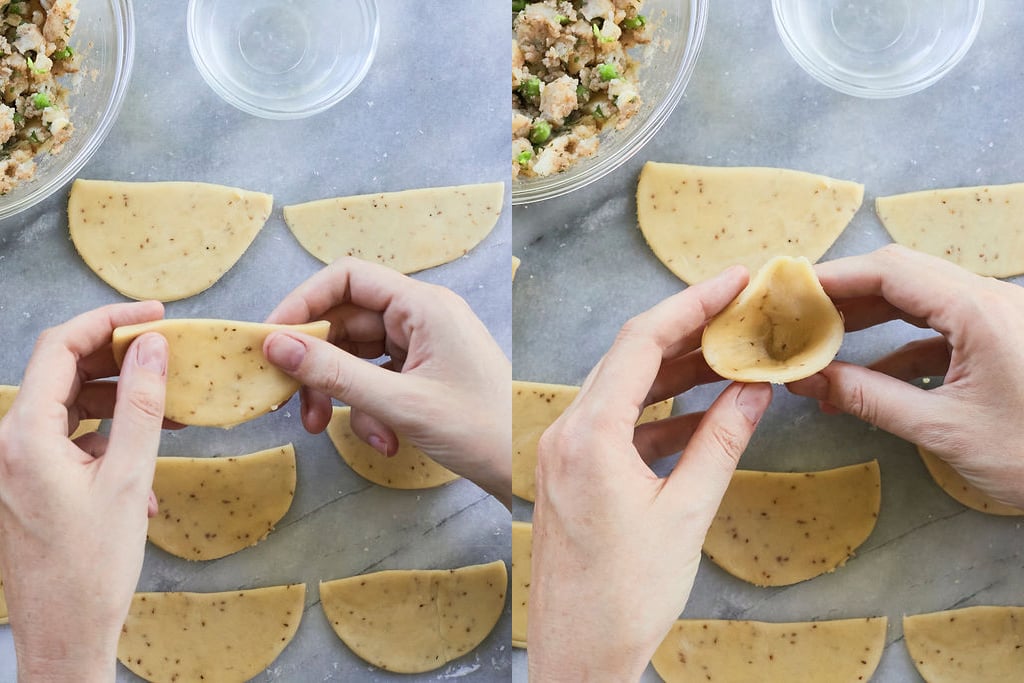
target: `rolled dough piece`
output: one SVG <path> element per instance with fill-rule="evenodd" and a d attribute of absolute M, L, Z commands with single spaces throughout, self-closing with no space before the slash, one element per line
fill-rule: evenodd
<path fill-rule="evenodd" d="M 321 604 L 335 632 L 356 655 L 373 665 L 397 673 L 417 673 L 434 670 L 476 648 L 494 628 L 504 608 L 508 578 L 505 562 L 500 561 L 448 570 L 385 571 L 319 583 Z"/>
<path fill-rule="evenodd" d="M 293 499 L 296 481 L 295 451 L 290 443 L 284 446 L 242 456 L 209 458 L 161 457 L 157 459 L 153 488 L 158 501 L 158 515 L 149 520 L 148 539 L 167 552 L 188 560 L 209 560 L 222 557 L 254 545 L 265 538 L 289 509 Z"/>
<path fill-rule="evenodd" d="M 68 202 L 70 236 L 83 260 L 105 282 L 124 295 L 136 299 L 178 300 L 200 293 L 216 283 L 242 256 L 270 215 L 273 199 L 271 195 L 218 185 L 193 182 L 121 182 L 78 179 L 73 183 Z"/>
<path fill-rule="evenodd" d="M 398 451 L 393 455 L 385 456 L 368 445 L 352 432 L 350 425 L 351 407 L 334 407 L 332 417 L 327 428 L 328 435 L 343 460 L 360 476 L 381 486 L 397 489 L 425 489 L 440 486 L 461 477 L 445 468 L 412 445 L 400 443 Z"/>
<path fill-rule="evenodd" d="M 345 255 L 383 264 L 403 273 L 416 272 L 454 260 L 464 255 L 486 237 L 494 227 L 502 210 L 504 183 L 492 183 L 408 190 L 396 192 L 326 199 L 284 207 L 284 219 L 301 245 L 315 257 L 328 264 Z"/>
<path fill-rule="evenodd" d="M 0 418 L 1 420 L 13 404 L 15 397 L 18 393 L 19 387 L 14 385 L 0 385 Z M 76 439 L 85 434 L 94 432 L 98 430 L 101 424 L 101 420 L 97 419 L 86 419 L 80 421 L 77 429 L 70 435 L 69 439 Z"/>
<path fill-rule="evenodd" d="M 532 544 L 532 524 L 519 521 L 512 521 L 512 646 L 520 648 L 527 648 L 527 635 L 529 592 L 531 580 Z"/>
<path fill-rule="evenodd" d="M 210 319 L 167 319 L 116 328 L 113 333 L 113 350 L 116 362 L 120 365 L 131 341 L 145 332 L 158 332 L 166 338 L 169 346 L 165 417 L 185 425 L 230 427 L 263 415 L 287 401 L 299 389 L 299 383 L 268 362 L 262 351 L 263 341 L 273 331 L 286 328 L 326 340 L 331 325 L 324 320 L 300 325 L 277 325 Z"/>
<path fill-rule="evenodd" d="M 518 257 L 512 256 L 512 280 L 514 281 L 517 271 L 521 263 L 521 261 Z"/>
<path fill-rule="evenodd" d="M 651 658 L 654 668 L 666 683 L 687 683 L 693 681 L 713 681 L 717 683 L 791 683 L 799 681 L 867 682 L 878 666 L 885 644 L 887 617 L 873 617 L 812 622 L 782 623 L 718 620 L 678 620 Z"/>
<path fill-rule="evenodd" d="M 558 418 L 577 396 L 580 388 L 575 386 L 521 381 L 512 382 L 513 460 L 512 480 L 513 492 L 517 497 L 533 502 L 536 498 L 535 470 L 537 463 L 537 445 L 544 431 Z M 671 412 L 673 400 L 669 399 L 649 406 L 642 413 L 637 424 L 641 424 L 667 418 Z"/>
<path fill-rule="evenodd" d="M 1024 273 L 1024 224 L 1020 221 L 1024 206 L 1024 183 L 1001 185 L 929 190 L 876 198 L 876 211 L 883 224 L 895 241 L 908 247 L 948 260 L 980 275 L 998 277 L 1008 277 Z"/>
<path fill-rule="evenodd" d="M 702 337 L 702 352 L 710 367 L 722 377 L 738 381 L 785 383 L 808 377 L 827 366 L 835 357 L 841 345 L 845 331 L 842 317 L 823 289 L 809 261 L 782 256 L 771 260 L 753 276 L 745 289 L 720 313 L 708 323 Z"/>
<path fill-rule="evenodd" d="M 1024 509 L 1019 508 L 1002 503 L 989 496 L 971 484 L 953 468 L 927 449 L 917 446 L 917 450 L 929 473 L 937 485 L 951 497 L 967 507 L 987 514 L 1005 516 L 1024 516 Z"/>
<path fill-rule="evenodd" d="M 743 264 L 753 273 L 776 255 L 802 256 L 813 262 L 818 260 L 840 235 L 861 205 L 864 187 L 860 184 L 787 169 L 746 167 L 709 167 L 647 162 L 640 175 L 637 191 L 638 224 L 653 253 L 679 278 L 692 284 L 716 275 L 730 265 Z"/>
<path fill-rule="evenodd" d="M 782 473 L 736 470 L 702 547 L 709 558 L 732 575 L 758 586 L 777 586 L 794 584 L 834 570 L 843 564 L 868 537 L 876 524 L 880 503 L 880 476 L 877 460 L 818 472 Z"/>
<path fill-rule="evenodd" d="M 8 612 L 6 600 L 3 588 L 3 578 L 0 574 L 0 625 L 8 624 Z"/>
<path fill-rule="evenodd" d="M 292 640 L 303 614 L 305 584 L 216 593 L 136 593 L 120 637 L 117 658 L 133 672 L 151 683 L 180 683 L 184 681 L 202 681 L 206 683 L 242 683 L 251 679 L 268 667 Z"/>
<path fill-rule="evenodd" d="M 903 616 L 903 629 L 907 648 L 917 670 L 928 683 L 966 683 L 1019 681 L 1024 671 L 1024 607 L 977 606 L 953 610 L 917 615 Z"/>

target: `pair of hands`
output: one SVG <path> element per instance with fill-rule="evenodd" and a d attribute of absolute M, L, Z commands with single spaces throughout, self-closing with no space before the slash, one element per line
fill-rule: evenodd
<path fill-rule="evenodd" d="M 537 476 L 538 495 L 533 518 L 533 558 L 529 630 L 531 679 L 547 681 L 637 681 L 659 643 L 684 608 L 699 564 L 703 540 L 738 461 L 772 396 L 765 384 L 729 385 L 705 414 L 684 415 L 633 428 L 644 406 L 719 378 L 707 366 L 698 349 L 703 326 L 741 291 L 748 279 L 741 267 L 681 292 L 628 322 L 607 354 L 592 371 L 575 402 L 545 434 L 540 443 Z M 1015 285 L 973 275 L 952 264 L 893 245 L 870 254 L 818 264 L 816 270 L 823 287 L 843 313 L 848 332 L 898 319 L 937 331 L 938 336 L 903 347 L 865 368 L 836 361 L 818 374 L 788 386 L 791 392 L 819 400 L 826 412 L 847 412 L 935 452 L 975 485 L 1002 502 L 1024 508 L 1024 430 L 1018 417 L 1024 412 L 1024 351 L 1017 342 L 1024 333 L 1024 290 Z M 667 478 L 658 480 L 645 463 L 682 450 L 679 462 Z M 928 392 L 907 383 L 907 379 L 945 374 L 944 385 Z"/>
<path fill-rule="evenodd" d="M 117 383 L 94 381 L 119 374 L 109 345 L 113 328 L 162 318 L 163 306 L 156 302 L 108 305 L 41 334 L 13 406 L 0 424 L 0 561 L 22 680 L 112 681 L 118 637 L 140 574 L 149 515 L 156 513 L 151 488 L 163 417 L 168 344 L 158 333 L 140 336 L 129 348 Z M 396 432 L 443 464 L 510 504 L 511 399 L 509 361 L 465 302 L 448 289 L 415 281 L 384 267 L 345 258 L 324 269 L 290 294 L 269 317 L 268 323 L 299 323 L 322 318 L 332 321 L 332 338 L 327 342 L 285 331 L 268 336 L 263 350 L 269 359 L 302 383 L 302 418 L 309 431 L 322 432 L 331 416 L 331 395 L 353 405 L 353 430 L 387 455 L 399 447 Z M 81 419 L 113 417 L 109 438 L 96 433 L 69 440 Z M 384 354 L 392 358 L 386 369 L 361 360 Z"/>

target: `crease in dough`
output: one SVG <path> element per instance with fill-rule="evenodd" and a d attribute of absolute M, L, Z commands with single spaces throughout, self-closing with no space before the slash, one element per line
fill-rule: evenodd
<path fill-rule="evenodd" d="M 834 359 L 842 343 L 845 331 L 842 316 L 823 289 L 809 261 L 782 256 L 770 261 L 752 276 L 746 288 L 720 313 L 707 324 L 702 336 L 702 352 L 711 369 L 724 378 L 745 382 L 787 383 L 810 376 L 824 368 Z"/>

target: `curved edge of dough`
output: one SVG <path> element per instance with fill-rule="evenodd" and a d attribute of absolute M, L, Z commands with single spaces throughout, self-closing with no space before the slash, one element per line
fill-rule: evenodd
<path fill-rule="evenodd" d="M 512 612 L 511 641 L 513 646 L 523 649 L 527 648 L 527 633 L 529 594 L 529 586 L 531 582 L 532 538 L 532 523 L 519 521 L 512 521 L 512 571 L 511 606 Z"/>
<path fill-rule="evenodd" d="M 276 495 L 267 495 L 265 491 L 245 490 L 245 483 L 233 489 L 238 498 L 259 499 L 261 511 L 269 513 L 266 521 L 270 528 L 250 527 L 248 537 L 236 537 L 230 542 L 220 542 L 215 549 L 208 543 L 205 548 L 194 547 L 195 553 L 190 555 L 182 550 L 187 541 L 178 533 L 162 533 L 159 526 L 154 531 L 154 521 L 150 520 L 147 536 L 149 541 L 166 552 L 189 561 L 207 561 L 222 558 L 256 545 L 266 539 L 290 508 L 294 498 L 297 477 L 294 444 L 288 443 L 281 446 L 241 455 L 228 457 L 180 457 L 162 456 L 158 457 L 153 488 L 159 498 L 161 470 L 170 467 L 187 467 L 193 470 L 190 474 L 199 487 L 205 487 L 211 480 L 223 475 L 226 461 L 232 461 L 236 467 L 233 476 L 271 472 L 275 475 Z M 194 529 L 200 529 L 200 522 L 207 523 L 225 508 L 218 504 L 212 516 L 205 510 L 196 512 L 193 517 L 201 515 L 203 520 L 194 520 L 179 511 L 180 524 L 195 521 Z M 215 535 L 221 539 L 227 535 L 222 532 Z M 164 515 L 158 510 L 157 520 Z M 234 507 L 227 508 L 234 516 Z"/>
<path fill-rule="evenodd" d="M 998 501 L 971 484 L 953 468 L 931 452 L 917 444 L 917 451 L 934 483 L 950 497 L 965 506 L 981 513 L 998 516 L 1024 516 L 1024 509 L 1005 504 Z"/>
<path fill-rule="evenodd" d="M 1024 607 L 981 605 L 921 614 L 903 616 L 903 632 L 907 651 L 917 671 L 925 680 L 940 683 L 975 683 L 979 681 L 1017 681 L 1024 670 Z M 1006 637 L 1008 642 L 998 642 Z"/>

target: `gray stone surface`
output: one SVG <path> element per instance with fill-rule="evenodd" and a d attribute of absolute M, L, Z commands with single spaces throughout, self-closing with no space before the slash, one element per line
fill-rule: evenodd
<path fill-rule="evenodd" d="M 634 196 L 638 172 L 646 160 L 715 165 L 760 165 L 793 168 L 865 183 L 865 204 L 825 258 L 864 253 L 890 242 L 873 211 L 874 197 L 926 188 L 1024 181 L 1024 160 L 1019 113 L 1024 97 L 1020 66 L 1024 59 L 1024 18 L 1015 3 L 991 0 L 974 47 L 947 77 L 925 91 L 901 99 L 870 101 L 837 94 L 806 75 L 788 55 L 776 34 L 769 3 L 714 2 L 703 51 L 681 105 L 649 145 L 616 172 L 571 196 L 513 210 L 513 253 L 524 260 L 513 288 L 513 360 L 516 379 L 578 384 L 609 346 L 622 322 L 685 286 L 654 257 L 636 226 Z M 1024 587 L 1023 533 L 1018 519 L 990 517 L 963 508 L 932 484 L 912 445 L 849 417 L 826 417 L 810 402 L 777 388 L 773 405 L 740 464 L 747 469 L 816 470 L 878 458 L 882 472 L 882 506 L 877 528 L 846 566 L 833 573 L 787 588 L 762 589 L 740 582 L 709 562 L 703 562 L 685 617 L 802 620 L 878 615 L 889 617 L 888 644 L 874 682 L 920 681 L 902 642 L 901 616 L 975 604 L 1019 604 Z M 887 353 L 921 333 L 899 322 L 847 336 L 839 358 L 862 363 Z M 717 385 L 685 394 L 676 412 L 703 409 L 722 387 Z M 526 681 L 526 657 L 518 651 L 513 661 L 513 681 Z M 517 499 L 513 518 L 529 521 L 532 506 Z M 643 680 L 659 680 L 651 668 Z"/>
<path fill-rule="evenodd" d="M 128 180 L 199 180 L 274 193 L 276 206 L 268 223 L 236 266 L 208 292 L 167 306 L 168 317 L 218 317 L 261 321 L 283 296 L 322 265 L 302 249 L 289 232 L 280 214 L 283 205 L 333 196 L 508 179 L 509 148 L 507 7 L 470 2 L 428 3 L 390 0 L 380 3 L 381 27 L 378 55 L 366 79 L 345 101 L 310 119 L 277 122 L 250 117 L 221 101 L 205 84 L 192 64 L 186 39 L 186 2 L 135 2 L 137 40 L 135 69 L 125 106 L 111 134 L 79 177 Z M 510 669 L 510 611 L 479 649 L 439 670 L 418 676 L 400 676 L 376 670 L 357 658 L 334 636 L 318 604 L 317 582 L 382 569 L 451 567 L 510 558 L 509 516 L 504 507 L 465 480 L 429 491 L 393 491 L 370 484 L 346 468 L 325 435 L 311 436 L 300 427 L 297 398 L 276 413 L 228 431 L 192 428 L 164 435 L 161 454 L 231 456 L 293 441 L 298 455 L 298 483 L 294 505 L 268 540 L 218 562 L 189 563 L 148 546 L 140 589 L 213 591 L 305 581 L 308 607 L 294 641 L 258 681 L 508 680 Z M 77 313 L 124 299 L 95 276 L 77 256 L 66 232 L 66 187 L 35 208 L 0 224 L 0 383 L 18 383 L 38 332 Z M 463 259 L 416 275 L 420 279 L 447 285 L 465 297 L 508 353 L 511 346 L 509 263 L 511 223 L 507 209 L 493 233 Z M 0 681 L 14 681 L 14 656 L 9 627 L 0 627 Z M 117 681 L 139 680 L 120 667 Z"/>

